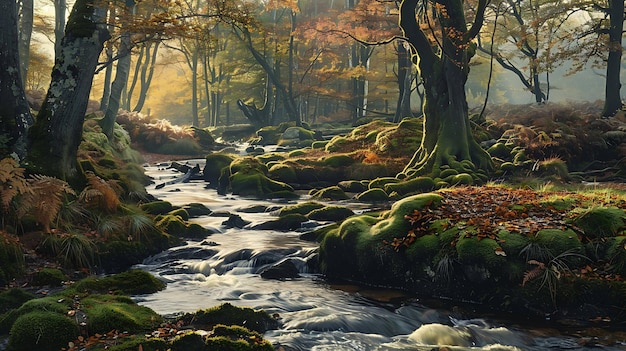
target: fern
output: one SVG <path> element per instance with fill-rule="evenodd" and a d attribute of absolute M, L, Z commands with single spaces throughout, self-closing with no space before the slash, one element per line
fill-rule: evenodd
<path fill-rule="evenodd" d="M 22 216 L 30 212 L 34 216 L 35 220 L 44 227 L 44 232 L 49 233 L 51 224 L 57 216 L 64 202 L 65 195 L 75 195 L 75 193 L 71 188 L 67 182 L 53 177 L 42 175 L 32 175 L 27 181 L 32 191 L 24 195 L 24 197 L 18 212 L 18 216 Z"/>
<path fill-rule="evenodd" d="M 119 196 L 121 189 L 118 183 L 113 180 L 106 181 L 96 175 L 92 172 L 86 172 L 88 186 L 83 190 L 79 196 L 80 200 L 88 204 L 96 204 L 97 207 L 105 211 L 111 212 L 115 211 L 120 203 Z"/>
<path fill-rule="evenodd" d="M 5 158 L 0 161 L 0 208 L 5 212 L 8 210 L 11 203 L 18 195 L 30 193 L 31 191 L 28 186 L 28 184 L 24 176 L 24 169 L 19 167 L 18 163 L 13 158 Z"/>

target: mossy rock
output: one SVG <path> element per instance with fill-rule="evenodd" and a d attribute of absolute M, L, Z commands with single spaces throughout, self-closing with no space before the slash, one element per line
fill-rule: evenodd
<path fill-rule="evenodd" d="M 387 193 L 383 189 L 379 188 L 373 188 L 365 191 L 357 195 L 356 199 L 363 202 L 384 202 L 389 201 L 389 197 Z"/>
<path fill-rule="evenodd" d="M 325 150 L 328 152 L 336 152 L 340 150 L 345 146 L 350 144 L 350 140 L 344 136 L 337 135 L 337 136 L 332 137 L 330 141 L 329 140 L 325 146 Z"/>
<path fill-rule="evenodd" d="M 33 275 L 32 279 L 31 284 L 37 286 L 52 286 L 54 287 L 61 286 L 63 282 L 69 280 L 69 277 L 63 273 L 60 269 L 48 268 L 43 268 Z"/>
<path fill-rule="evenodd" d="M 365 235 L 369 235 L 372 225 L 379 220 L 371 216 L 361 215 L 346 219 L 337 229 L 332 228 L 326 231 L 320 243 L 319 263 L 320 267 L 320 271 L 328 277 L 349 279 L 354 278 L 360 275 L 358 268 L 357 244 L 361 236 Z"/>
<path fill-rule="evenodd" d="M 496 157 L 504 159 L 509 157 L 511 152 L 510 148 L 503 143 L 502 142 L 498 142 L 488 148 L 487 152 L 493 157 Z"/>
<path fill-rule="evenodd" d="M 269 178 L 262 173 L 257 171 L 248 171 L 250 172 L 240 171 L 233 174 L 230 178 L 231 189 L 233 194 L 248 197 L 262 198 L 283 197 L 294 194 L 294 190 L 292 187 L 285 183 L 273 180 Z"/>
<path fill-rule="evenodd" d="M 22 289 L 18 288 L 13 288 L 0 292 L 0 316 L 10 310 L 19 308 L 21 306 L 26 302 L 35 298 L 35 295 Z"/>
<path fill-rule="evenodd" d="M 67 346 L 69 342 L 74 340 L 78 334 L 78 326 L 76 322 L 64 315 L 48 311 L 34 311 L 20 316 L 13 324 L 9 333 L 9 349 L 16 351 L 24 350 L 27 351 L 35 350 L 42 351 L 57 351 Z"/>
<path fill-rule="evenodd" d="M 187 225 L 185 221 L 179 216 L 169 215 L 165 215 L 160 218 L 156 223 L 156 227 L 171 235 L 179 237 L 184 237 L 187 231 Z"/>
<path fill-rule="evenodd" d="M 284 215 L 275 220 L 271 220 L 254 226 L 252 229 L 261 230 L 266 230 L 289 231 L 296 230 L 301 228 L 301 223 L 305 222 L 308 220 L 306 216 L 296 213 L 292 213 L 290 214 Z"/>
<path fill-rule="evenodd" d="M 567 163 L 563 160 L 555 157 L 555 158 L 546 159 L 537 162 L 535 169 L 542 176 L 547 177 L 551 176 L 555 176 L 559 178 L 564 179 L 568 178 L 569 174 Z"/>
<path fill-rule="evenodd" d="M 111 291 L 129 295 L 145 294 L 154 293 L 165 288 L 165 284 L 149 273 L 137 269 L 133 269 L 124 272 L 109 276 L 99 278 L 97 277 L 89 277 L 79 281 L 71 287 L 79 292 L 94 292 L 107 293 Z"/>
<path fill-rule="evenodd" d="M 506 257 L 498 253 L 502 247 L 495 240 L 488 238 L 480 239 L 476 237 L 469 237 L 461 236 L 457 242 L 455 247 L 459 261 L 464 265 L 471 265 L 473 264 L 482 265 L 491 271 L 498 271 L 504 267 L 506 263 Z"/>
<path fill-rule="evenodd" d="M 263 174 L 267 174 L 268 170 L 267 166 L 256 158 L 254 157 L 243 157 L 233 160 L 230 164 L 229 168 L 231 176 L 239 172 L 246 173 L 250 173 L 259 172 Z"/>
<path fill-rule="evenodd" d="M 147 339 L 143 337 L 134 337 L 129 340 L 124 340 L 120 341 L 120 344 L 111 346 L 106 350 L 111 351 L 136 351 L 140 349 L 144 351 L 159 351 L 168 350 L 169 345 L 164 339 L 158 338 L 151 338 Z"/>
<path fill-rule="evenodd" d="M 567 252 L 578 254 L 582 254 L 583 247 L 576 233 L 570 229 L 563 230 L 555 229 L 543 229 L 537 232 L 536 237 L 538 243 L 542 244 L 550 251 L 551 255 L 555 257 Z"/>
<path fill-rule="evenodd" d="M 180 217 L 183 221 L 188 221 L 190 217 L 189 214 L 186 209 L 180 208 L 176 209 L 173 209 L 175 210 L 168 212 L 168 215 L 176 216 Z"/>
<path fill-rule="evenodd" d="M 205 158 L 206 162 L 203 171 L 203 177 L 205 181 L 210 182 L 212 185 L 216 184 L 219 177 L 223 168 L 228 167 L 235 158 L 235 156 L 227 154 L 221 153 L 214 153 L 208 154 Z"/>
<path fill-rule="evenodd" d="M 311 211 L 325 207 L 325 205 L 317 202 L 311 201 L 307 201 L 299 204 L 286 206 L 280 209 L 278 213 L 279 216 L 283 216 L 291 214 L 297 214 L 306 215 L 310 213 Z"/>
<path fill-rule="evenodd" d="M 511 232 L 507 230 L 501 230 L 497 235 L 500 242 L 500 245 L 505 252 L 509 257 L 519 257 L 523 249 L 530 243 L 530 239 L 526 236 L 520 233 L 516 232 Z"/>
<path fill-rule="evenodd" d="M 313 199 L 335 200 L 344 200 L 349 198 L 342 189 L 337 186 L 328 187 L 318 190 L 314 190 L 309 193 Z"/>
<path fill-rule="evenodd" d="M 324 149 L 325 149 L 329 141 L 325 140 L 323 141 L 315 141 L 311 144 L 311 148 L 315 150 Z"/>
<path fill-rule="evenodd" d="M 418 237 L 406 250 L 406 254 L 409 259 L 413 262 L 430 263 L 433 259 L 439 252 L 441 250 L 442 246 L 437 235 L 432 234 L 429 234 Z"/>
<path fill-rule="evenodd" d="M 288 156 L 290 158 L 294 158 L 302 156 L 306 154 L 306 152 L 302 149 L 299 149 L 288 152 Z"/>
<path fill-rule="evenodd" d="M 360 193 L 366 190 L 367 190 L 367 186 L 360 181 L 354 180 L 348 180 L 346 181 L 342 181 L 338 183 L 339 187 L 346 192 Z"/>
<path fill-rule="evenodd" d="M 181 207 L 187 212 L 189 217 L 192 218 L 200 217 L 201 216 L 209 215 L 213 212 L 207 206 L 201 203 L 191 203 Z"/>
<path fill-rule="evenodd" d="M 616 236 L 618 232 L 624 229 L 626 214 L 622 209 L 615 207 L 595 207 L 587 209 L 574 211 L 571 213 L 574 216 L 573 223 L 582 230 L 588 238 L 592 239 Z"/>
<path fill-rule="evenodd" d="M 174 206 L 170 202 L 166 201 L 158 200 L 159 201 L 154 201 L 146 203 L 140 205 L 140 209 L 144 211 L 149 214 L 156 215 L 163 215 L 168 213 L 174 210 Z"/>
<path fill-rule="evenodd" d="M 187 324 L 192 324 L 199 327 L 211 327 L 220 324 L 245 326 L 249 330 L 263 333 L 269 330 L 278 328 L 280 324 L 277 320 L 273 318 L 266 312 L 245 307 L 236 307 L 229 303 L 224 304 L 208 309 L 198 311 L 194 313 L 187 313 L 180 318 Z"/>
<path fill-rule="evenodd" d="M 273 162 L 279 162 L 284 160 L 287 158 L 281 153 L 277 153 L 274 152 L 270 153 L 265 153 L 260 155 L 256 155 L 255 158 L 256 158 L 261 162 L 267 165 Z"/>
<path fill-rule="evenodd" d="M 352 157 L 346 154 L 336 154 L 326 157 L 325 157 L 319 160 L 324 166 L 333 167 L 331 168 L 343 167 L 348 166 L 356 162 Z"/>
<path fill-rule="evenodd" d="M 390 193 L 395 192 L 401 195 L 420 193 L 431 191 L 435 188 L 435 183 L 432 178 L 428 177 L 416 177 L 396 183 L 388 183 L 384 185 L 384 189 L 387 194 L 392 194 Z"/>
<path fill-rule="evenodd" d="M 471 185 L 474 183 L 474 179 L 471 174 L 465 173 L 459 173 L 459 174 L 451 176 L 445 179 L 445 181 L 454 186 L 459 185 Z"/>
<path fill-rule="evenodd" d="M 193 131 L 194 136 L 197 141 L 203 148 L 207 148 L 212 146 L 215 144 L 215 140 L 213 136 L 210 132 L 209 130 L 201 128 L 193 127 L 191 127 Z"/>
<path fill-rule="evenodd" d="M 378 188 L 384 189 L 385 185 L 392 183 L 396 183 L 400 181 L 400 180 L 394 177 L 381 177 L 373 180 L 369 183 L 369 189 Z"/>
<path fill-rule="evenodd" d="M 516 168 L 515 164 L 511 162 L 503 162 L 500 166 L 500 170 L 503 172 L 508 172 L 506 173 L 514 172 Z"/>
<path fill-rule="evenodd" d="M 341 221 L 355 214 L 354 212 L 348 208 L 341 206 L 327 206 L 322 208 L 316 209 L 309 212 L 307 216 L 309 220 L 328 221 L 332 221 L 334 222 Z"/>
<path fill-rule="evenodd" d="M 105 303 L 98 303 L 91 306 L 87 305 L 88 302 L 83 302 L 88 318 L 88 327 L 91 333 L 97 333 L 104 334 L 114 330 L 122 331 L 133 333 L 149 331 L 158 326 L 162 319 L 158 314 L 146 307 L 137 305 L 129 299 L 129 303 L 108 301 Z"/>
<path fill-rule="evenodd" d="M 299 141 L 303 141 L 307 140 L 312 142 L 315 138 L 314 137 L 315 133 L 313 131 L 306 129 L 302 127 L 293 126 L 288 128 L 283 131 L 279 138 L 277 145 L 281 145 L 288 144 L 292 141 L 295 140 Z"/>
<path fill-rule="evenodd" d="M 190 332 L 185 334 L 176 336 L 176 338 L 172 341 L 171 346 L 171 351 L 206 351 L 206 345 L 205 340 L 203 336 L 196 332 Z"/>
<path fill-rule="evenodd" d="M 189 138 L 181 138 L 157 146 L 155 152 L 157 153 L 169 155 L 197 155 L 201 153 L 202 149 L 196 140 Z"/>
<path fill-rule="evenodd" d="M 245 328 L 238 326 L 217 325 L 213 328 L 211 336 L 206 341 L 207 350 L 234 351 L 272 351 L 275 349 L 270 342 L 263 340 L 262 336 L 255 332 L 251 332 Z"/>
<path fill-rule="evenodd" d="M 282 163 L 271 166 L 268 172 L 268 176 L 272 179 L 286 183 L 297 183 L 298 179 L 295 171 L 293 167 L 287 164 Z"/>

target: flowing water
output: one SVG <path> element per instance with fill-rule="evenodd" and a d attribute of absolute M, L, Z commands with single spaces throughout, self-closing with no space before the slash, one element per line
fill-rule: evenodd
<path fill-rule="evenodd" d="M 164 315 L 168 315 L 205 309 L 227 302 L 239 306 L 265 310 L 271 314 L 277 314 L 282 324 L 282 329 L 267 332 L 264 337 L 272 342 L 277 349 L 290 350 L 588 350 L 626 350 L 626 340 L 623 333 L 587 330 L 584 336 L 509 322 L 461 311 L 439 302 L 436 308 L 428 307 L 428 303 L 391 289 L 376 289 L 344 284 L 331 284 L 310 269 L 309 261 L 317 259 L 317 244 L 299 239 L 300 232 L 284 232 L 230 228 L 221 226 L 227 213 L 234 213 L 255 224 L 274 219 L 270 210 L 279 208 L 286 203 L 244 199 L 233 195 L 221 196 L 200 181 L 168 185 L 160 189 L 152 186 L 147 190 L 158 198 L 179 205 L 202 203 L 214 211 L 213 215 L 192 220 L 217 232 L 202 241 L 191 241 L 185 246 L 173 248 L 148 259 L 138 266 L 168 283 L 166 289 L 158 293 L 134 297 L 138 302 Z M 262 279 L 259 274 L 263 269 L 289 259 L 298 267 L 301 277 L 287 280 Z M 145 169 L 158 184 L 181 175 L 163 167 L 152 166 Z M 259 213 L 251 213 L 245 209 L 254 205 L 265 205 L 269 210 Z M 357 211 L 362 210 L 363 204 L 347 204 Z M 192 160 L 192 165 L 202 160 Z M 308 223 L 313 226 L 320 223 Z"/>

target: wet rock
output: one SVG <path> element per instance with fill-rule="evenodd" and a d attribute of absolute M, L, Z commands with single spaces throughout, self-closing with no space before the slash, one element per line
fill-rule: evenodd
<path fill-rule="evenodd" d="M 245 220 L 240 216 L 236 214 L 231 214 L 227 220 L 222 222 L 223 223 L 221 224 L 227 228 L 237 228 L 241 229 L 252 222 Z"/>
<path fill-rule="evenodd" d="M 268 207 L 264 205 L 253 205 L 246 207 L 237 209 L 238 212 L 247 213 L 263 213 L 267 211 Z"/>
<path fill-rule="evenodd" d="M 260 273 L 261 277 L 265 279 L 286 279 L 297 278 L 299 277 L 298 270 L 295 265 L 291 260 L 286 260 L 268 268 Z"/>

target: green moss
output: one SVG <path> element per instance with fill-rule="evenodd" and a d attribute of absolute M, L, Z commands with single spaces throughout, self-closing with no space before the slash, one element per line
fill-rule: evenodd
<path fill-rule="evenodd" d="M 306 215 L 310 212 L 317 209 L 323 208 L 325 205 L 320 203 L 311 201 L 307 201 L 299 204 L 286 206 L 279 210 L 279 216 L 285 216 L 285 215 L 297 213 L 297 214 Z"/>
<path fill-rule="evenodd" d="M 11 350 L 18 351 L 22 350 L 29 351 L 33 350 L 46 351 L 57 351 L 64 347 L 78 335 L 78 326 L 76 322 L 58 313 L 46 311 L 34 311 L 20 316 L 13 325 L 9 334 L 9 346 Z"/>
<path fill-rule="evenodd" d="M 437 254 L 441 248 L 441 244 L 437 235 L 432 234 L 428 234 L 418 238 L 407 248 L 406 253 L 407 257 L 413 262 L 418 262 L 427 263 L 431 261 Z"/>
<path fill-rule="evenodd" d="M 140 209 L 148 213 L 153 215 L 166 214 L 172 211 L 174 207 L 170 202 L 165 201 L 157 200 L 159 201 L 154 201 L 146 203 L 140 205 Z"/>
<path fill-rule="evenodd" d="M 537 164 L 536 170 L 543 176 L 555 176 L 561 178 L 567 178 L 569 174 L 567 165 L 565 161 L 559 158 L 556 157 L 540 161 Z"/>
<path fill-rule="evenodd" d="M 23 304 L 28 301 L 35 298 L 35 295 L 24 290 L 19 288 L 13 288 L 0 292 L 0 316 L 10 310 L 19 308 Z"/>
<path fill-rule="evenodd" d="M 321 159 L 320 160 L 323 165 L 335 168 L 338 167 L 343 167 L 348 166 L 356 162 L 355 161 L 351 156 L 350 156 L 346 154 L 335 154 Z"/>
<path fill-rule="evenodd" d="M 350 142 L 346 137 L 337 135 L 337 136 L 332 137 L 330 141 L 328 141 L 324 149 L 328 152 L 336 152 L 347 145 L 351 143 Z"/>
<path fill-rule="evenodd" d="M 258 173 L 267 174 L 268 171 L 267 166 L 256 158 L 252 157 L 244 157 L 233 160 L 230 164 L 230 174 L 233 175 L 239 172 L 246 173 Z"/>
<path fill-rule="evenodd" d="M 487 238 L 479 239 L 475 237 L 460 237 L 455 246 L 458 258 L 463 264 L 477 264 L 482 265 L 491 270 L 500 270 L 506 263 L 506 258 L 503 256 L 496 253 L 500 246 L 495 240 Z"/>
<path fill-rule="evenodd" d="M 154 293 L 165 288 L 165 284 L 158 280 L 151 274 L 141 270 L 135 269 L 113 275 L 99 278 L 95 277 L 88 277 L 74 284 L 73 288 L 77 291 L 82 292 L 100 292 L 105 293 L 112 291 L 130 295 Z"/>
<path fill-rule="evenodd" d="M 298 179 L 294 168 L 287 164 L 281 163 L 272 166 L 268 172 L 269 177 L 275 180 L 287 183 L 297 183 Z"/>
<path fill-rule="evenodd" d="M 497 236 L 500 241 L 500 245 L 509 257 L 518 257 L 522 251 L 530 242 L 529 238 L 519 233 L 513 232 L 513 233 L 506 230 L 501 230 Z"/>
<path fill-rule="evenodd" d="M 447 177 L 445 181 L 449 183 L 452 185 L 471 185 L 475 182 L 473 178 L 470 174 L 466 173 L 461 173 L 450 177 L 452 178 L 450 178 L 449 182 Z"/>
<path fill-rule="evenodd" d="M 17 241 L 12 238 L 5 238 L 0 232 L 0 285 L 5 285 L 10 280 L 18 276 L 23 273 L 25 267 L 24 264 L 24 254 L 21 247 Z"/>
<path fill-rule="evenodd" d="M 33 275 L 31 284 L 37 286 L 42 286 L 46 285 L 53 286 L 61 286 L 63 282 L 69 280 L 69 279 L 62 271 L 58 269 L 48 268 L 43 268 Z"/>
<path fill-rule="evenodd" d="M 369 183 L 369 189 L 379 188 L 384 189 L 385 185 L 392 183 L 396 183 L 400 181 L 400 180 L 394 177 L 381 177 L 373 180 Z"/>
<path fill-rule="evenodd" d="M 194 218 L 197 217 L 211 214 L 212 212 L 210 209 L 203 204 L 199 203 L 191 203 L 184 206 L 183 207 L 187 212 L 190 218 Z"/>
<path fill-rule="evenodd" d="M 383 189 L 379 188 L 372 188 L 361 193 L 356 196 L 356 199 L 360 201 L 367 202 L 382 202 L 389 201 L 389 197 L 385 191 Z"/>
<path fill-rule="evenodd" d="M 236 307 L 229 303 L 224 304 L 208 309 L 198 311 L 194 313 L 187 313 L 180 318 L 188 324 L 193 324 L 202 327 L 210 327 L 218 324 L 235 325 L 241 325 L 252 331 L 263 333 L 268 330 L 277 328 L 280 324 L 266 312 L 245 307 Z"/>
<path fill-rule="evenodd" d="M 311 197 L 315 199 L 336 200 L 344 200 L 349 198 L 342 189 L 337 186 L 332 186 L 310 192 Z"/>
<path fill-rule="evenodd" d="M 354 212 L 348 208 L 341 206 L 328 206 L 313 210 L 309 213 L 308 213 L 307 217 L 312 220 L 327 221 L 341 221 L 355 214 Z"/>
<path fill-rule="evenodd" d="M 168 349 L 169 347 L 168 343 L 164 340 L 160 338 L 152 338 L 148 339 L 141 337 L 137 337 L 125 341 L 121 341 L 120 344 L 111 346 L 106 350 L 111 351 L 136 351 L 140 349 L 144 351 L 163 351 Z"/>
<path fill-rule="evenodd" d="M 169 215 L 165 215 L 160 218 L 156 223 L 156 227 L 171 235 L 179 237 L 184 237 L 187 232 L 187 225 L 185 221 L 179 216 Z"/>
<path fill-rule="evenodd" d="M 583 248 L 576 233 L 570 229 L 563 230 L 555 229 L 544 229 L 537 232 L 536 237 L 539 243 L 545 246 L 550 252 L 555 257 L 563 253 L 568 252 L 581 253 Z"/>
<path fill-rule="evenodd" d="M 172 342 L 171 351 L 205 351 L 206 347 L 205 341 L 203 337 L 199 334 L 195 332 L 192 332 L 177 336 Z"/>
<path fill-rule="evenodd" d="M 396 192 L 400 195 L 404 195 L 412 193 L 421 193 L 433 190 L 435 186 L 433 179 L 429 177 L 416 177 L 396 183 L 389 183 L 384 185 L 384 189 L 386 193 L 391 194 L 392 192 Z"/>
<path fill-rule="evenodd" d="M 287 231 L 294 230 L 301 228 L 301 223 L 308 221 L 307 217 L 297 213 L 290 213 L 282 216 L 275 220 L 268 221 L 258 225 L 254 226 L 254 229 L 271 230 Z"/>
<path fill-rule="evenodd" d="M 329 141 L 325 141 L 327 140 L 323 141 L 315 141 L 311 144 L 311 148 L 314 149 L 325 149 Z"/>
<path fill-rule="evenodd" d="M 456 175 L 458 174 L 458 170 L 452 168 L 442 169 L 439 175 L 439 179 L 440 177 L 441 179 Z"/>
<path fill-rule="evenodd" d="M 492 157 L 496 157 L 504 159 L 510 156 L 511 150 L 504 143 L 500 142 L 498 142 L 491 146 L 487 151 Z"/>
<path fill-rule="evenodd" d="M 177 216 L 181 218 L 181 219 L 185 221 L 189 220 L 189 214 L 186 209 L 182 208 L 177 208 L 179 209 L 175 209 L 172 211 L 168 212 L 168 215 Z"/>
<path fill-rule="evenodd" d="M 144 331 L 149 331 L 158 326 L 162 320 L 160 316 L 150 309 L 146 307 L 137 305 L 129 299 L 128 303 L 107 301 L 106 303 L 97 303 L 89 306 L 89 301 L 83 301 L 88 319 L 88 327 L 91 333 L 99 333 L 103 334 L 114 330 L 125 331 L 130 333 L 134 333 Z"/>
<path fill-rule="evenodd" d="M 258 160 L 267 165 L 271 162 L 277 162 L 285 160 L 286 157 L 281 153 L 266 153 L 264 154 L 255 156 Z"/>
<path fill-rule="evenodd" d="M 292 187 L 285 183 L 273 180 L 269 178 L 262 173 L 257 171 L 238 171 L 231 176 L 230 183 L 233 194 L 258 198 L 268 198 L 277 197 L 277 193 L 284 192 L 292 194 L 294 191 Z"/>
<path fill-rule="evenodd" d="M 217 325 L 213 328 L 211 337 L 206 340 L 207 350 L 234 351 L 273 351 L 274 349 L 271 343 L 262 339 L 261 335 L 255 332 L 251 332 L 245 328 L 238 326 Z"/>
<path fill-rule="evenodd" d="M 621 230 L 624 228 L 626 215 L 622 209 L 615 207 L 594 207 L 588 209 L 573 211 L 571 216 L 574 216 L 573 223 L 578 227 L 583 230 L 586 236 L 593 239 L 614 236 Z"/>
<path fill-rule="evenodd" d="M 231 155 L 220 153 L 211 153 L 213 154 L 208 154 L 205 158 L 206 163 L 203 169 L 203 176 L 205 181 L 209 182 L 214 186 L 217 182 L 217 181 L 220 176 L 222 169 L 228 167 L 235 158 L 233 155 Z"/>

